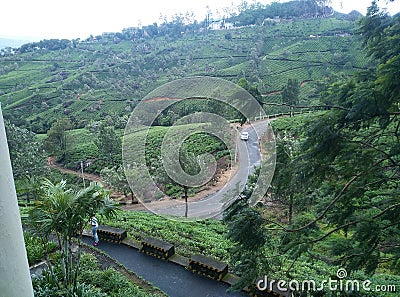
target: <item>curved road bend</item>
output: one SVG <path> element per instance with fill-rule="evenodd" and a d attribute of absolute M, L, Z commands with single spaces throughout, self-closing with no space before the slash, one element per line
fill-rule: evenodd
<path fill-rule="evenodd" d="M 239 167 L 236 173 L 222 189 L 211 195 L 199 201 L 189 202 L 188 209 L 188 217 L 197 218 L 212 217 L 219 218 L 223 210 L 224 200 L 224 196 L 231 197 L 235 196 L 238 194 L 244 189 L 248 176 L 254 172 L 254 166 L 260 165 L 261 158 L 258 140 L 259 136 L 263 135 L 269 124 L 269 120 L 264 120 L 253 123 L 242 130 L 249 132 L 249 139 L 245 141 L 238 140 Z M 182 216 L 183 218 L 185 211 L 185 203 L 182 201 L 176 201 L 180 203 L 165 209 L 154 210 L 155 213 Z"/>
<path fill-rule="evenodd" d="M 158 259 L 154 257 L 144 254 L 133 248 L 123 245 L 102 241 L 97 248 L 101 250 L 136 274 L 160 289 L 172 297 L 242 297 L 249 296 L 241 292 L 227 293 L 226 291 L 229 287 L 227 284 L 221 283 L 189 271 L 174 263 Z M 83 241 L 88 244 L 92 244 L 92 238 L 84 236 Z"/>

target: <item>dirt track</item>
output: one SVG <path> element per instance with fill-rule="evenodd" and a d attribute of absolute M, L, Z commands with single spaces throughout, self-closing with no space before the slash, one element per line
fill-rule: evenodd
<path fill-rule="evenodd" d="M 237 168 L 227 169 L 222 175 L 221 174 L 218 178 L 217 182 L 213 185 L 208 186 L 203 190 L 199 192 L 195 195 L 189 198 L 189 201 L 197 201 L 202 199 L 207 196 L 216 192 L 222 188 L 225 184 L 228 179 L 235 174 Z M 111 191 L 111 195 L 114 199 L 121 200 L 125 201 L 125 204 L 120 207 L 125 210 L 145 210 L 146 208 L 141 204 L 130 204 L 131 199 L 129 197 L 128 199 L 121 193 L 112 190 L 106 187 L 107 189 Z M 54 162 L 54 158 L 48 158 L 48 167 L 58 170 L 62 173 L 75 175 L 82 178 L 82 172 L 69 169 L 65 168 L 58 164 Z M 173 205 L 177 203 L 177 199 L 167 199 L 158 202 L 154 202 L 154 204 L 159 204 L 159 207 L 162 208 Z M 85 180 L 92 181 L 96 181 L 101 183 L 104 185 L 100 176 L 94 174 L 84 173 L 83 175 Z"/>

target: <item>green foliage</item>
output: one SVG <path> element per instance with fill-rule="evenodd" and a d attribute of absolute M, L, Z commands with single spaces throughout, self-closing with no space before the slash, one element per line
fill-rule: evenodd
<path fill-rule="evenodd" d="M 46 162 L 41 143 L 36 139 L 35 134 L 27 130 L 18 127 L 8 121 L 5 121 L 7 139 L 13 171 L 14 178 L 17 179 L 27 176 L 33 177 L 41 175 L 45 172 L 45 162 Z"/>
<path fill-rule="evenodd" d="M 61 291 L 57 286 L 56 282 L 52 276 L 48 271 L 44 271 L 41 277 L 37 278 L 34 278 L 32 282 L 34 292 L 34 296 L 45 297 L 49 296 L 53 297 L 57 297 L 64 293 L 65 296 L 65 291 Z"/>
<path fill-rule="evenodd" d="M 251 283 L 262 273 L 268 273 L 268 271 L 262 272 L 258 270 L 260 266 L 259 261 L 263 256 L 262 249 L 266 242 L 266 235 L 262 226 L 264 222 L 260 212 L 255 209 L 250 208 L 247 200 L 249 196 L 243 196 L 242 198 L 235 201 L 224 213 L 224 222 L 226 222 L 228 231 L 227 236 L 234 244 L 230 250 L 232 259 L 230 260 L 235 264 L 234 269 L 241 277 L 239 281 L 233 286 L 233 289 L 240 289 Z M 250 195 L 251 191 L 246 194 Z"/>
<path fill-rule="evenodd" d="M 246 286 L 254 284 L 256 278 L 265 275 L 278 277 L 277 271 L 282 270 L 282 264 L 285 261 L 273 255 L 278 252 L 279 242 L 279 237 L 275 233 L 268 231 L 262 209 L 256 207 L 251 208 L 249 204 L 249 199 L 251 196 L 259 175 L 260 168 L 256 168 L 254 174 L 250 176 L 246 185 L 245 189 L 233 203 L 224 211 L 223 220 L 227 227 L 226 237 L 234 243 L 230 248 L 231 256 L 230 263 L 233 271 L 240 277 L 239 281 L 233 285 L 232 290 L 239 290 Z"/>
<path fill-rule="evenodd" d="M 100 134 L 86 128 L 76 129 L 65 131 L 65 136 L 67 140 L 67 144 L 65 156 L 63 160 L 60 160 L 62 155 L 58 155 L 58 159 L 62 162 L 65 167 L 72 169 L 80 169 L 80 161 L 92 161 L 89 166 L 84 168 L 85 172 L 90 172 L 99 173 L 103 167 L 112 166 L 112 164 L 119 165 L 121 162 L 121 142 L 120 131 L 114 131 L 114 128 L 108 126 L 104 123 L 99 125 L 109 132 L 104 133 L 104 137 L 99 138 Z"/>
<path fill-rule="evenodd" d="M 396 247 L 400 234 L 397 226 L 399 222 L 398 177 L 399 144 L 397 135 L 399 127 L 398 112 L 399 92 L 397 76 L 398 68 L 393 66 L 400 53 L 399 49 L 394 43 L 391 51 L 386 50 L 387 44 L 399 37 L 398 25 L 400 20 L 397 16 L 393 18 L 379 12 L 373 3 L 366 18 L 361 19 L 359 32 L 363 33 L 364 43 L 370 55 L 376 58 L 377 67 L 359 73 L 351 79 L 339 77 L 324 92 L 324 101 L 329 102 L 330 110 L 307 118 L 302 117 L 297 120 L 281 120 L 274 123 L 277 133 L 277 169 L 270 193 L 281 199 L 285 195 L 293 195 L 294 201 L 288 206 L 283 203 L 284 211 L 289 207 L 289 213 L 294 213 L 293 221 L 289 219 L 289 223 L 278 217 L 267 220 L 282 232 L 282 251 L 297 259 L 304 254 L 321 254 L 328 262 L 344 266 L 349 271 L 358 271 L 362 269 L 369 274 L 383 270 L 398 273 L 397 264 L 399 260 L 399 254 Z M 278 199 L 271 203 L 283 206 Z"/>
<path fill-rule="evenodd" d="M 388 66 L 391 61 L 395 61 L 400 54 L 399 48 L 395 46 L 389 56 L 381 54 L 387 43 L 399 34 L 397 28 L 400 21 L 399 17 L 391 18 L 379 14 L 372 5 L 367 17 L 362 20 L 361 32 L 365 32 L 366 45 L 372 55 L 377 58 L 378 67 L 366 73 L 361 73 L 352 80 L 331 85 L 331 101 L 340 109 L 333 109 L 309 125 L 306 142 L 304 144 L 305 153 L 303 157 L 310 161 L 307 167 L 314 169 L 309 170 L 304 182 L 315 185 L 317 181 L 323 184 L 314 190 L 320 198 L 315 210 L 324 215 L 316 217 L 315 222 L 323 221 L 333 228 L 320 237 L 308 236 L 308 240 L 312 239 L 316 242 L 341 231 L 345 233 L 345 237 L 331 247 L 332 254 L 350 270 L 356 270 L 362 267 L 369 273 L 373 273 L 379 266 L 383 258 L 395 265 L 400 256 L 393 247 L 393 243 L 399 240 L 399 232 L 394 226 L 398 224 L 399 204 L 395 197 L 398 197 L 398 163 L 399 157 L 398 146 L 398 106 L 400 89 L 396 85 L 398 81 L 391 81 L 399 69 Z M 382 20 L 386 23 L 383 29 L 381 25 Z M 298 228 L 303 231 L 308 228 Z M 317 162 L 319 167 L 314 167 Z"/>
<path fill-rule="evenodd" d="M 83 128 L 81 129 L 75 129 L 67 131 L 66 134 L 68 141 L 68 145 L 65 158 L 63 161 L 66 167 L 74 169 L 80 168 L 80 161 L 85 161 L 91 159 L 96 159 L 100 157 L 99 150 L 96 144 L 96 138 L 95 134 L 87 129 Z M 84 169 L 90 171 L 95 171 L 90 166 Z M 103 164 L 105 162 L 100 162 Z"/>
<path fill-rule="evenodd" d="M 43 238 L 43 240 L 48 240 L 51 234 L 56 236 L 60 253 L 62 274 L 61 274 L 63 289 L 69 290 L 73 293 L 78 290 L 77 283 L 77 276 L 79 271 L 80 251 L 78 247 L 78 254 L 75 261 L 72 252 L 73 239 L 78 235 L 82 236 L 83 229 L 89 220 L 90 216 L 98 212 L 103 215 L 110 216 L 116 213 L 116 207 L 113 201 L 109 199 L 107 194 L 102 187 L 92 182 L 89 187 L 79 191 L 75 191 L 66 188 L 66 182 L 62 181 L 56 184 L 51 183 L 49 180 L 45 180 L 43 186 L 44 193 L 29 212 L 28 224 L 33 228 L 34 232 Z M 57 276 L 52 272 L 52 276 L 58 284 Z"/>
<path fill-rule="evenodd" d="M 151 127 L 147 135 L 141 131 L 128 136 L 129 137 L 127 141 L 135 141 L 136 138 L 146 137 L 146 164 L 150 172 L 155 178 L 159 184 L 165 187 L 168 186 L 168 195 L 177 197 L 181 195 L 182 192 L 175 182 L 172 181 L 166 173 L 161 162 L 161 150 L 163 139 L 168 130 L 172 129 L 168 132 L 179 137 L 180 132 L 194 131 L 188 138 L 183 141 L 183 150 L 187 151 L 188 154 L 195 156 L 195 159 L 200 155 L 207 153 L 214 155 L 217 160 L 223 157 L 229 153 L 224 143 L 216 137 L 205 133 L 194 133 L 203 129 L 203 124 L 189 124 L 187 125 L 180 125 L 169 127 Z M 191 162 L 193 169 L 198 168 Z M 192 174 L 196 173 L 196 169 L 192 171 Z M 206 126 L 203 130 L 207 130 Z M 192 157 L 192 161 L 196 161 Z"/>
<path fill-rule="evenodd" d="M 189 257 L 194 254 L 199 253 L 204 255 L 211 256 L 223 261 L 228 261 L 230 258 L 229 248 L 233 243 L 225 238 L 226 228 L 220 221 L 212 220 L 207 220 L 195 222 L 182 222 L 176 221 L 150 213 L 138 211 L 139 212 L 129 211 L 120 211 L 115 219 L 109 220 L 105 220 L 104 223 L 111 226 L 122 228 L 128 231 L 128 236 L 137 240 L 141 240 L 147 236 L 151 236 L 162 239 L 175 245 L 176 253 Z"/>
<path fill-rule="evenodd" d="M 285 104 L 289 105 L 291 108 L 291 115 L 293 115 L 293 112 L 294 106 L 298 104 L 299 96 L 299 89 L 300 87 L 298 82 L 297 79 L 288 79 L 287 85 L 284 88 L 282 92 L 282 102 Z"/>
<path fill-rule="evenodd" d="M 231 249 L 232 270 L 240 276 L 240 281 L 231 288 L 238 291 L 245 286 L 254 283 L 256 278 L 265 275 L 270 279 L 290 281 L 295 280 L 301 282 L 305 280 L 313 280 L 318 288 L 330 278 L 336 280 L 336 273 L 343 263 L 332 256 L 330 248 L 340 248 L 342 252 L 351 247 L 347 244 L 353 239 L 342 232 L 332 232 L 333 228 L 324 221 L 315 220 L 318 212 L 314 213 L 313 204 L 318 204 L 318 201 L 311 201 L 297 210 L 292 223 L 288 224 L 284 219 L 280 218 L 281 214 L 265 208 L 250 208 L 246 199 L 251 194 L 252 184 L 256 179 L 251 178 L 242 196 L 225 211 L 224 218 L 228 230 L 227 234 L 234 243 Z M 364 273 L 359 267 L 353 270 L 348 268 L 349 275 L 345 279 L 356 280 L 360 283 L 367 280 L 371 281 L 371 287 L 386 285 L 398 286 L 400 280 L 392 266 L 388 265 L 385 269 L 385 273 L 377 273 L 371 276 Z M 308 291 L 306 296 L 330 296 L 326 285 L 325 290 L 316 292 Z M 299 119 L 288 118 L 279 120 L 277 126 L 286 127 L 285 122 L 299 122 Z M 360 290 L 361 296 L 375 296 L 376 292 Z M 325 238 L 326 234 L 334 234 L 326 240 L 310 240 L 316 238 Z M 272 207 L 278 203 L 275 199 L 268 203 Z M 391 292 L 382 292 L 382 296 L 391 296 Z M 336 292 L 341 296 L 348 296 L 346 292 Z"/>
<path fill-rule="evenodd" d="M 105 124 L 101 124 L 97 131 L 97 138 L 96 143 L 99 150 L 99 153 L 103 160 L 108 163 L 112 167 L 117 166 L 117 164 L 121 164 L 122 144 L 121 137 L 117 135 L 115 130 L 113 126 L 105 126 Z"/>
<path fill-rule="evenodd" d="M 127 196 L 127 193 L 131 192 L 130 188 L 123 169 L 122 167 L 108 169 L 107 167 L 101 170 L 100 174 L 103 182 L 109 187 Z M 132 202 L 134 202 L 134 198 L 132 193 Z"/>
<path fill-rule="evenodd" d="M 27 253 L 28 261 L 29 265 L 32 265 L 39 262 L 39 261 L 44 259 L 45 255 L 54 250 L 57 246 L 58 245 L 54 242 L 50 241 L 44 241 L 39 237 L 27 231 L 25 231 L 24 234 L 24 240 Z"/>
<path fill-rule="evenodd" d="M 82 185 L 82 179 L 76 175 L 74 174 L 67 173 L 63 173 L 57 169 L 51 169 L 48 176 L 45 178 L 48 178 L 51 182 L 55 184 L 61 180 L 65 180 L 68 185 L 72 188 L 77 190 L 81 189 Z"/>
<path fill-rule="evenodd" d="M 377 272 L 385 271 L 392 275 L 398 274 L 399 253 L 397 244 L 400 240 L 398 227 L 400 210 L 398 197 L 399 165 L 399 95 L 398 80 L 393 79 L 398 73 L 398 67 L 392 67 L 400 54 L 399 47 L 394 45 L 391 51 L 386 50 L 387 43 L 398 38 L 400 17 L 391 18 L 380 13 L 373 3 L 366 18 L 362 19 L 360 31 L 363 35 L 368 52 L 377 59 L 378 67 L 359 73 L 351 79 L 339 79 L 328 87 L 324 94 L 331 107 L 329 111 L 297 119 L 283 119 L 274 124 L 277 135 L 277 171 L 271 189 L 269 205 L 283 207 L 275 196 L 292 195 L 297 201 L 293 213 L 293 220 L 286 221 L 272 211 L 265 213 L 264 224 L 259 224 L 260 232 L 267 232 L 267 236 L 280 236 L 280 243 L 267 244 L 267 250 L 273 250 L 282 261 L 289 261 L 282 268 L 287 271 L 289 277 L 306 275 L 321 280 L 316 271 L 309 270 L 311 262 L 327 262 L 321 268 L 324 276 L 332 274 L 339 267 L 345 267 L 352 276 L 365 279 L 367 274 L 385 284 Z M 243 265 L 246 261 L 255 262 L 248 258 L 238 262 L 239 267 L 244 267 L 244 274 L 253 274 L 255 267 Z M 274 268 L 267 263 L 262 265 L 267 272 Z M 241 225 L 232 230 L 240 233 Z M 398 277 L 394 276 L 393 282 L 398 283 Z M 245 252 L 247 243 L 240 248 Z"/>
<path fill-rule="evenodd" d="M 102 292 L 106 294 L 106 296 L 136 296 L 140 297 L 151 296 L 163 296 L 162 292 L 151 292 L 143 288 L 139 287 L 139 285 L 134 283 L 121 273 L 117 272 L 114 268 L 109 268 L 105 270 L 101 270 L 97 259 L 93 256 L 89 254 L 84 254 L 82 257 L 82 270 L 78 278 L 79 281 L 89 283 L 93 286 L 101 289 Z"/>
<path fill-rule="evenodd" d="M 85 297 L 103 297 L 110 296 L 114 297 L 125 296 L 132 296 L 145 297 L 149 296 L 160 297 L 165 295 L 162 292 L 154 290 L 150 290 L 140 287 L 140 284 L 135 283 L 127 277 L 113 268 L 109 268 L 105 270 L 101 270 L 98 261 L 93 255 L 84 253 L 81 258 L 81 269 L 78 277 L 78 281 L 75 291 L 60 289 L 56 285 L 52 276 L 48 271 L 44 271 L 42 276 L 38 277 L 33 280 L 33 284 L 35 296 L 46 297 L 50 296 Z M 55 263 L 56 265 L 60 265 L 60 263 Z"/>
<path fill-rule="evenodd" d="M 288 207 L 288 221 L 290 225 L 293 217 L 293 209 L 295 206 L 296 193 L 299 192 L 302 185 L 300 181 L 302 173 L 295 165 L 298 161 L 298 157 L 300 154 L 300 142 L 297 135 L 291 135 L 290 132 L 283 131 L 276 135 L 276 150 L 277 154 L 276 159 L 276 165 L 274 175 L 271 186 L 272 191 L 274 196 L 273 199 L 278 200 Z"/>
<path fill-rule="evenodd" d="M 365 67 L 367 62 L 360 47 L 359 39 L 351 35 L 354 26 L 354 22 L 333 17 L 312 19 L 281 19 L 280 22 L 266 23 L 262 26 L 246 27 L 228 31 L 222 30 L 198 32 L 203 25 L 198 24 L 181 34 L 181 23 L 167 24 L 113 34 L 109 37 L 101 36 L 83 41 L 73 40 L 69 42 L 52 40 L 43 42 L 38 48 L 35 44 L 27 45 L 14 54 L 8 53 L 0 57 L 0 101 L 2 102 L 4 115 L 14 123 L 36 132 L 45 133 L 58 118 L 69 118 L 74 128 L 81 128 L 94 121 L 101 121 L 111 115 L 115 126 L 119 128 L 140 99 L 160 85 L 178 78 L 193 76 L 215 76 L 227 79 L 235 83 L 241 78 L 246 77 L 250 84 L 255 84 L 261 93 L 265 93 L 282 90 L 289 78 L 296 78 L 300 83 L 307 80 L 318 80 L 333 72 L 343 71 L 350 74 L 356 69 Z M 307 101 L 310 94 L 307 90 L 301 90 L 300 97 Z M 172 36 L 166 33 L 168 28 L 175 32 Z M 231 38 L 224 38 L 230 32 Z M 171 121 L 165 118 L 165 124 Z"/>
<path fill-rule="evenodd" d="M 68 144 L 68 140 L 66 131 L 72 128 L 69 119 L 63 118 L 65 119 L 60 119 L 53 123 L 51 127 L 47 133 L 47 137 L 45 141 L 45 145 L 48 152 L 54 155 L 59 157 L 60 160 L 64 160 L 65 156 L 66 156 Z"/>
<path fill-rule="evenodd" d="M 284 19 L 308 17 L 321 17 L 331 13 L 333 9 L 327 5 L 329 5 L 328 1 L 316 1 L 305 0 L 301 1 L 290 1 L 282 3 L 276 1 L 266 5 L 262 5 L 261 3 L 253 4 L 249 6 L 247 2 L 243 2 L 241 7 L 240 12 L 237 16 L 233 16 L 227 19 L 238 26 L 242 26 L 269 23 L 274 24 L 273 18 L 284 18 Z"/>
<path fill-rule="evenodd" d="M 28 205 L 31 201 L 31 199 L 35 200 L 38 198 L 42 191 L 41 187 L 42 181 L 42 179 L 33 175 L 31 176 L 25 176 L 25 177 L 15 181 L 16 191 L 18 195 L 18 196 L 25 195 L 26 197 L 26 202 Z"/>

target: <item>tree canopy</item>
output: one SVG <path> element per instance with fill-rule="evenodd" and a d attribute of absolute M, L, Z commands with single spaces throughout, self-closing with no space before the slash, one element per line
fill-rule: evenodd
<path fill-rule="evenodd" d="M 392 17 L 380 12 L 374 0 L 365 17 L 360 21 L 358 30 L 374 66 L 348 79 L 338 80 L 330 85 L 323 94 L 332 105 L 330 110 L 317 113 L 302 120 L 286 119 L 292 124 L 282 127 L 278 135 L 276 174 L 272 183 L 269 205 L 276 205 L 279 198 L 284 201 L 283 210 L 292 207 L 290 220 L 270 216 L 272 210 L 264 210 L 263 223 L 255 225 L 266 233 L 265 238 L 279 237 L 280 243 L 266 244 L 278 257 L 283 257 L 292 263 L 287 271 L 289 276 L 301 267 L 295 262 L 305 255 L 314 261 L 321 260 L 330 265 L 345 267 L 349 273 L 364 270 L 368 275 L 385 269 L 397 274 L 400 266 L 400 189 L 399 185 L 400 175 L 400 81 L 400 15 Z M 260 260 L 261 270 L 268 274 L 275 274 L 273 268 Z M 232 232 L 242 233 L 245 227 L 231 223 Z M 244 252 L 250 244 L 244 240 L 235 240 Z M 254 269 L 242 271 L 243 276 L 253 275 Z M 288 203 L 287 195 L 296 199 Z M 248 206 L 241 207 L 243 214 Z M 244 262 L 241 258 L 237 265 Z"/>
<path fill-rule="evenodd" d="M 26 129 L 20 128 L 6 121 L 5 124 L 10 155 L 14 177 L 16 179 L 26 176 L 37 176 L 44 173 L 46 161 L 43 149 L 35 134 Z"/>
<path fill-rule="evenodd" d="M 71 129 L 71 123 L 69 119 L 63 118 L 65 119 L 60 119 L 54 122 L 50 128 L 47 133 L 47 137 L 45 141 L 45 145 L 48 151 L 49 152 L 60 157 L 61 160 L 64 160 L 66 156 L 68 143 L 68 139 L 66 131 Z"/>
<path fill-rule="evenodd" d="M 46 179 L 43 183 L 43 193 L 29 212 L 28 224 L 33 228 L 34 232 L 43 238 L 44 242 L 49 240 L 50 236 L 55 235 L 57 240 L 60 253 L 62 268 L 61 275 L 54 272 L 48 258 L 47 261 L 51 273 L 50 278 L 57 286 L 59 290 L 66 290 L 71 296 L 75 296 L 78 286 L 77 278 L 80 267 L 81 249 L 81 239 L 84 228 L 92 215 L 98 213 L 106 217 L 110 217 L 116 214 L 118 208 L 114 201 L 110 199 L 108 194 L 103 187 L 96 183 L 92 183 L 87 187 L 79 191 L 75 191 L 69 188 L 64 180 L 55 184 Z M 72 251 L 74 240 L 78 236 L 78 252 L 75 256 Z"/>
<path fill-rule="evenodd" d="M 303 183 L 307 184 L 302 193 L 306 197 L 312 195 L 317 197 L 312 220 L 303 225 L 287 228 L 288 234 L 285 238 L 285 242 L 296 242 L 296 249 L 300 249 L 306 244 L 310 250 L 315 242 L 331 239 L 330 251 L 337 261 L 351 270 L 362 268 L 371 273 L 383 262 L 391 263 L 395 268 L 399 263 L 398 244 L 400 240 L 399 224 L 400 210 L 399 191 L 400 145 L 399 130 L 400 126 L 399 115 L 400 85 L 398 81 L 400 65 L 400 16 L 390 17 L 380 11 L 374 1 L 365 18 L 361 20 L 359 30 L 364 39 L 364 44 L 369 54 L 376 61 L 376 67 L 360 73 L 348 81 L 341 81 L 331 85 L 327 94 L 337 108 L 331 110 L 315 118 L 306 125 L 306 137 L 303 143 L 303 153 L 299 158 L 296 166 L 304 171 Z M 319 226 L 321 233 L 317 235 L 308 232 L 309 228 Z M 340 237 L 331 237 L 335 234 L 343 234 Z"/>
<path fill-rule="evenodd" d="M 303 181 L 311 187 L 306 191 L 318 192 L 318 200 L 312 220 L 303 226 L 292 228 L 288 240 L 297 242 L 297 248 L 327 239 L 334 234 L 344 234 L 332 242 L 330 251 L 337 261 L 344 265 L 350 270 L 356 270 L 362 267 L 371 274 L 382 262 L 392 263 L 393 268 L 399 264 L 399 252 L 400 232 L 398 227 L 400 222 L 399 178 L 400 160 L 399 115 L 400 85 L 398 80 L 400 61 L 400 16 L 390 17 L 380 12 L 374 1 L 366 16 L 360 23 L 359 31 L 363 36 L 365 46 L 369 54 L 376 62 L 376 67 L 360 73 L 349 81 L 333 84 L 330 88 L 330 98 L 338 108 L 325 113 L 308 125 L 307 137 L 303 145 L 304 154 L 301 158 L 307 162 L 303 169 L 306 174 Z M 319 236 L 306 236 L 307 240 L 295 233 L 305 233 L 313 224 L 323 222 L 328 226 Z M 303 239 L 298 241 L 295 237 Z"/>

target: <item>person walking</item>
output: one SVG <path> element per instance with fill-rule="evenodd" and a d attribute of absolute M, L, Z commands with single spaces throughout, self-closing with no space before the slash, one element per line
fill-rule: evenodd
<path fill-rule="evenodd" d="M 92 232 L 94 240 L 94 241 L 93 245 L 95 246 L 99 245 L 99 240 L 97 232 L 98 228 L 98 221 L 94 214 L 93 214 L 90 219 L 89 222 L 92 228 Z"/>

